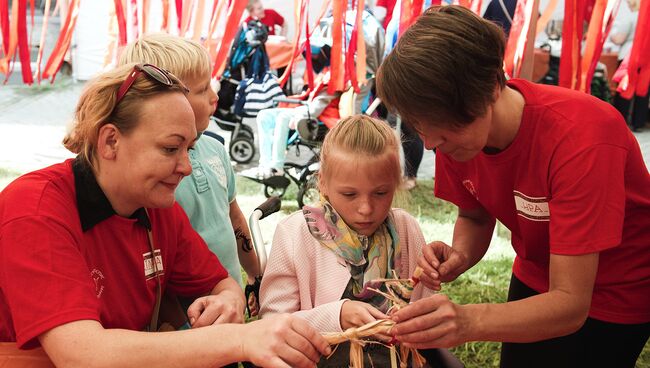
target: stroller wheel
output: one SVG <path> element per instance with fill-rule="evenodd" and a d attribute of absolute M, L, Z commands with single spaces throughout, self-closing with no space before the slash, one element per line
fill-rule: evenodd
<path fill-rule="evenodd" d="M 286 191 L 286 187 L 276 187 L 265 185 L 264 190 L 265 197 L 268 198 L 275 196 L 280 197 L 280 198 L 284 195 Z"/>
<path fill-rule="evenodd" d="M 255 154 L 255 148 L 253 140 L 244 136 L 241 136 L 236 138 L 230 142 L 229 153 L 231 158 L 236 162 L 240 164 L 245 164 L 250 162 Z"/>
<path fill-rule="evenodd" d="M 306 205 L 313 205 L 319 202 L 320 198 L 320 193 L 318 189 L 317 182 L 317 173 L 314 173 L 303 183 L 300 186 L 297 195 L 297 200 L 299 208 L 301 208 Z"/>

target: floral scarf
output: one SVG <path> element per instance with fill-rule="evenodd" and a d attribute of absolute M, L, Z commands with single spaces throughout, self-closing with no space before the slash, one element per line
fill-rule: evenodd
<path fill-rule="evenodd" d="M 303 214 L 311 234 L 316 239 L 323 245 L 345 260 L 351 273 L 353 284 L 353 294 L 360 299 L 369 299 L 377 294 L 367 289 L 370 287 L 378 289 L 382 287 L 382 283 L 371 283 L 372 280 L 387 278 L 391 278 L 393 267 L 399 275 L 400 264 L 394 264 L 395 255 L 400 253 L 400 241 L 396 230 L 392 213 L 390 213 L 382 225 L 369 237 L 361 235 L 349 227 L 325 198 L 321 196 L 320 203 L 314 206 L 303 206 Z"/>

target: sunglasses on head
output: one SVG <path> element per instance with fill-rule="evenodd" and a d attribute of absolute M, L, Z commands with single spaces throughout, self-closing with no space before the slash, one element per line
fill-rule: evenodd
<path fill-rule="evenodd" d="M 171 87 L 175 84 L 177 84 L 188 93 L 189 91 L 173 74 L 163 69 L 151 64 L 136 64 L 118 90 L 117 96 L 115 104 L 117 106 L 127 93 L 139 76 L 139 75 L 144 73 L 148 78 L 159 83 L 164 86 Z"/>

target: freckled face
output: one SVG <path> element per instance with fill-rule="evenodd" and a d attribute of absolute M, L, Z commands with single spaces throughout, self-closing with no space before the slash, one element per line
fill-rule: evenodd
<path fill-rule="evenodd" d="M 152 208 L 171 207 L 175 201 L 174 192 L 181 179 L 191 173 L 188 150 L 193 145 L 197 135 L 193 112 L 186 97 L 180 93 L 166 93 L 150 98 L 142 104 L 141 116 L 135 128 L 126 134 L 121 135 L 117 144 L 116 167 L 117 179 L 120 186 L 120 197 L 135 208 L 144 207 Z"/>
<path fill-rule="evenodd" d="M 387 154 L 371 157 L 364 156 L 350 158 L 350 156 L 342 153 L 334 153 L 327 159 L 331 160 L 329 171 L 326 178 L 322 178 L 320 185 L 321 193 L 326 197 L 337 212 L 349 226 L 360 234 L 368 236 L 372 235 L 385 220 L 391 207 L 393 197 L 398 184 L 394 170 L 399 170 L 399 160 L 395 155 Z"/>

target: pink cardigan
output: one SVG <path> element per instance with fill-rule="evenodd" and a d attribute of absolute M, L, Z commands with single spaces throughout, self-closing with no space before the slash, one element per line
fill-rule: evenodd
<path fill-rule="evenodd" d="M 316 329 L 321 332 L 341 332 L 340 311 L 344 300 L 340 299 L 351 277 L 345 261 L 312 237 L 305 222 L 302 212 L 296 212 L 281 221 L 276 228 L 269 258 L 262 281 L 260 291 L 261 319 L 275 313 L 291 313 L 305 319 Z M 414 218 L 401 208 L 392 210 L 401 244 L 401 257 L 395 261 L 401 263 L 401 278 L 409 278 L 417 265 L 417 259 L 425 242 L 423 235 L 418 224 Z M 416 300 L 433 293 L 419 284 L 412 293 L 412 301 Z"/>

